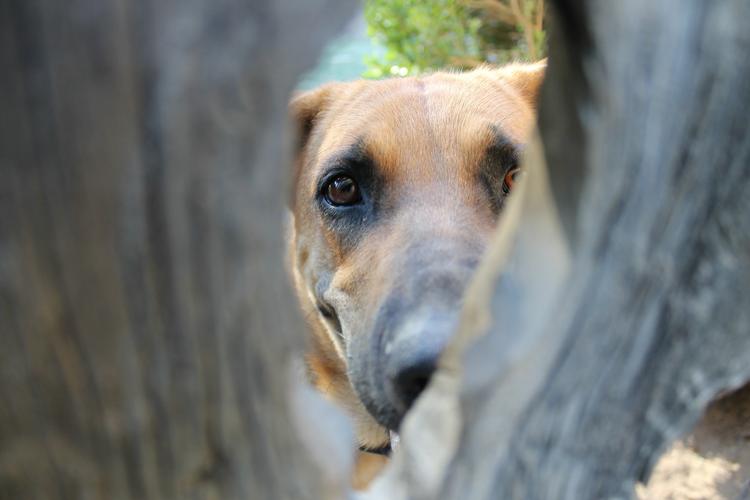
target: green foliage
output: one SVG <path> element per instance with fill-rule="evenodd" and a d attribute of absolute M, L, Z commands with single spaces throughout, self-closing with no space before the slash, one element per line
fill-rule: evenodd
<path fill-rule="evenodd" d="M 365 7 L 365 15 L 368 25 L 368 34 L 386 50 L 381 57 L 372 57 L 367 61 L 369 68 L 367 76 L 376 77 L 391 75 L 403 76 L 428 69 L 443 66 L 448 62 L 458 58 L 475 59 L 480 56 L 478 31 L 481 25 L 481 20 L 468 14 L 467 9 L 456 0 L 368 0 Z"/>
<path fill-rule="evenodd" d="M 368 34 L 384 51 L 365 60 L 368 66 L 365 77 L 404 76 L 441 68 L 469 68 L 485 62 L 500 63 L 510 60 L 523 60 L 538 59 L 543 56 L 546 42 L 543 26 L 543 0 L 365 0 L 365 15 L 368 25 Z"/>

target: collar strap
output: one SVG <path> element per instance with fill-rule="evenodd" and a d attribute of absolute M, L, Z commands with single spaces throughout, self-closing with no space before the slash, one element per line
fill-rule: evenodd
<path fill-rule="evenodd" d="M 381 447 L 377 448 L 371 448 L 364 446 L 359 446 L 359 450 L 363 452 L 380 455 L 385 456 L 390 456 L 391 452 L 391 446 L 389 442 Z"/>

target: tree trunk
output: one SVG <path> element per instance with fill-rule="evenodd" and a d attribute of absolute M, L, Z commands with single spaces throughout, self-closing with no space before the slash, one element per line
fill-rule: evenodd
<path fill-rule="evenodd" d="M 282 218 L 284 207 L 286 102 L 299 74 L 313 64 L 322 45 L 354 9 L 343 1 L 136 0 L 5 0 L 0 3 L 0 499 L 221 499 L 320 498 L 331 485 L 305 452 L 290 423 L 288 358 L 301 347 L 301 329 L 283 272 Z"/>

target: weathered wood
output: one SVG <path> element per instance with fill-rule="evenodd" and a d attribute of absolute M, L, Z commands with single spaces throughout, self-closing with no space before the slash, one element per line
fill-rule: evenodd
<path fill-rule="evenodd" d="M 464 324 L 436 379 L 404 424 L 401 456 L 367 498 L 570 499 L 630 498 L 637 480 L 645 480 L 662 450 L 697 421 L 711 398 L 750 379 L 750 139 L 747 117 L 750 113 L 749 4 L 741 0 L 718 2 L 571 2 L 551 2 L 555 18 L 548 75 L 542 95 L 540 123 L 556 209 L 525 210 L 542 202 L 545 177 L 540 161 L 531 161 L 527 190 L 519 220 L 504 221 L 516 228 L 515 243 L 499 238 L 469 295 Z M 539 234 L 540 220 L 559 217 L 572 255 L 568 265 L 561 256 L 566 250 L 553 231 Z"/>
<path fill-rule="evenodd" d="M 748 59 L 750 7 L 746 2 L 631 2 L 589 3 L 578 15 L 565 11 L 562 43 L 579 56 L 589 87 L 577 111 L 586 139 L 576 163 L 587 168 L 579 212 L 579 238 L 575 244 L 575 262 L 559 308 L 552 316 L 547 335 L 561 334 L 562 347 L 550 369 L 545 387 L 532 399 L 507 444 L 508 456 L 495 464 L 494 493 L 507 498 L 599 498 L 631 496 L 634 480 L 645 479 L 662 450 L 697 420 L 708 402 L 724 389 L 734 387 L 750 379 L 750 217 L 750 137 L 747 119 L 750 103 L 750 63 Z M 593 27 L 591 51 L 579 50 L 572 39 L 581 25 Z M 575 166 L 561 159 L 560 150 L 549 149 L 547 158 L 550 171 Z M 565 134 L 564 127 L 543 129 L 544 137 Z M 547 98 L 541 116 L 559 112 Z M 549 74 L 551 86 L 559 76 L 553 63 Z M 579 202 L 571 197 L 563 212 Z M 455 478 L 450 487 L 461 487 Z M 567 1 L 557 5 L 568 10 Z"/>
<path fill-rule="evenodd" d="M 286 101 L 299 73 L 312 66 L 323 42 L 355 8 L 342 1 L 215 0 L 167 1 L 73 0 L 7 0 L 0 2 L 0 499 L 55 499 L 320 498 L 329 484 L 306 454 L 289 421 L 289 358 L 301 345 L 300 327 L 283 272 L 282 218 L 284 209 Z"/>

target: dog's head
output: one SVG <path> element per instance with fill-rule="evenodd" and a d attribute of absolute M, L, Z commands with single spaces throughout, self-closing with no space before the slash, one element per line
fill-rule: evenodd
<path fill-rule="evenodd" d="M 457 325 L 463 292 L 478 262 L 519 170 L 519 156 L 533 123 L 536 95 L 543 75 L 544 63 L 452 74 L 438 73 L 426 77 L 330 84 L 296 97 L 290 106 L 301 138 L 295 167 L 292 254 L 295 283 L 314 335 L 307 361 L 317 387 L 346 406 L 355 415 L 360 443 L 371 448 L 387 443 L 387 429 L 396 430 L 406 411 L 427 383 L 448 340 Z"/>

